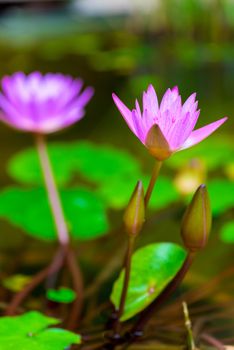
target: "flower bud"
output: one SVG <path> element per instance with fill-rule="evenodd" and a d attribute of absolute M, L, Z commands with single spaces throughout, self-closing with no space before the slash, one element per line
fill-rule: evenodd
<path fill-rule="evenodd" d="M 147 134 L 146 138 L 145 145 L 148 149 L 150 154 L 154 156 L 157 160 L 161 161 L 165 160 L 171 156 L 172 152 L 169 145 L 160 128 L 157 124 L 154 124 L 150 129 Z"/>
<path fill-rule="evenodd" d="M 144 193 L 143 186 L 141 181 L 138 181 L 130 200 L 126 209 L 124 215 L 123 219 L 125 227 L 126 230 L 129 235 L 138 235 L 141 230 L 142 227 L 145 219 L 145 210 L 144 197 Z"/>
<path fill-rule="evenodd" d="M 191 202 L 186 210 L 182 221 L 181 232 L 185 247 L 191 252 L 195 252 L 202 249 L 206 246 L 208 240 L 211 227 L 211 223 L 212 219 L 211 215 L 210 204 L 208 193 L 205 185 L 201 185 L 197 190 L 194 195 Z"/>

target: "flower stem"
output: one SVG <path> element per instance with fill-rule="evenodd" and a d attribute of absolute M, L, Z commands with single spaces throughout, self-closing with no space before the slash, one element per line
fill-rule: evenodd
<path fill-rule="evenodd" d="M 151 197 L 152 193 L 153 190 L 157 179 L 159 174 L 160 168 L 161 170 L 162 162 L 157 160 L 154 166 L 151 178 L 145 195 L 145 208 L 147 208 L 149 201 Z"/>
<path fill-rule="evenodd" d="M 38 153 L 46 187 L 50 205 L 54 220 L 56 228 L 59 243 L 64 246 L 68 245 L 70 240 L 68 232 L 67 225 L 65 221 L 64 215 L 60 199 L 57 187 L 55 181 L 47 149 L 45 140 L 44 135 L 40 134 L 36 134 L 35 136 Z"/>
<path fill-rule="evenodd" d="M 142 313 L 139 319 L 135 325 L 134 325 L 129 334 L 129 345 L 135 341 L 138 337 L 142 335 L 143 330 L 148 322 L 164 301 L 168 299 L 173 292 L 175 291 L 182 281 L 192 264 L 197 253 L 189 252 L 181 268 L 173 279 L 162 292 L 157 299 L 154 300 Z"/>
<path fill-rule="evenodd" d="M 187 332 L 187 340 L 188 350 L 195 350 L 197 349 L 195 343 L 192 330 L 192 325 L 189 314 L 188 307 L 186 302 L 183 302 L 182 304 L 184 316 L 185 321 L 185 325 Z"/>
<path fill-rule="evenodd" d="M 44 280 L 48 277 L 59 271 L 62 266 L 63 265 L 66 253 L 66 250 L 63 249 L 63 247 L 60 247 L 54 257 L 50 265 L 42 270 L 36 274 L 30 282 L 26 285 L 24 289 L 15 295 L 8 307 L 5 314 L 9 316 L 14 315 L 16 311 L 20 305 L 29 294 L 32 291 Z"/>
<path fill-rule="evenodd" d="M 124 266 L 125 268 L 124 273 L 124 277 L 123 286 L 121 294 L 119 308 L 117 312 L 116 319 L 116 320 L 113 327 L 116 335 L 119 331 L 120 323 L 120 319 L 124 311 L 124 308 L 126 300 L 128 288 L 130 277 L 131 265 L 132 255 L 134 247 L 135 241 L 135 236 L 130 235 L 132 236 L 128 236 L 128 243 L 125 260 Z"/>
<path fill-rule="evenodd" d="M 83 303 L 84 297 L 83 284 L 83 280 L 81 271 L 79 265 L 77 264 L 76 257 L 74 251 L 70 248 L 66 257 L 66 260 L 68 268 L 71 274 L 72 279 L 73 287 L 76 293 L 76 300 L 74 301 L 72 309 L 69 318 L 68 322 L 67 327 L 69 330 L 73 330 L 78 326 L 80 319 Z"/>

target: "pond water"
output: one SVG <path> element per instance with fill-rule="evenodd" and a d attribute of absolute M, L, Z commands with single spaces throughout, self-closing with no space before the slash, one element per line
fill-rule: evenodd
<path fill-rule="evenodd" d="M 44 72 L 60 72 L 82 77 L 87 85 L 95 86 L 95 95 L 87 108 L 86 116 L 82 121 L 68 129 L 48 137 L 49 142 L 72 142 L 82 140 L 89 140 L 98 146 L 107 145 L 125 151 L 135 158 L 145 173 L 149 175 L 153 166 L 153 161 L 139 141 L 132 134 L 119 114 L 110 95 L 114 90 L 128 106 L 133 105 L 135 98 L 141 98 L 141 93 L 152 82 L 160 98 L 168 87 L 178 85 L 184 101 L 191 93 L 196 92 L 201 112 L 198 127 L 225 116 L 230 118 L 214 136 L 214 149 L 207 143 L 209 150 L 205 156 L 205 165 L 207 177 L 202 179 L 212 186 L 212 198 L 216 195 L 214 214 L 213 229 L 208 247 L 200 253 L 186 281 L 193 287 L 213 278 L 233 264 L 234 258 L 234 231 L 231 239 L 223 240 L 221 235 L 222 229 L 226 222 L 233 222 L 234 194 L 233 186 L 225 183 L 233 184 L 234 178 L 234 169 L 231 173 L 226 170 L 234 166 L 234 147 L 233 143 L 234 111 L 233 93 L 234 89 L 234 57 L 231 39 L 226 41 L 201 39 L 205 32 L 201 30 L 200 37 L 196 38 L 196 33 L 188 38 L 181 32 L 176 32 L 170 27 L 157 30 L 137 26 L 133 19 L 128 22 L 125 18 L 114 19 L 112 26 L 110 20 L 100 19 L 95 24 L 87 17 L 84 31 L 78 26 L 67 31 L 57 30 L 61 34 L 25 36 L 7 32 L 0 40 L 0 76 L 21 70 L 27 73 L 36 70 Z M 55 242 L 45 242 L 25 234 L 21 225 L 13 225 L 3 218 L 0 222 L 0 260 L 2 278 L 17 273 L 32 274 L 48 262 L 55 247 Z M 90 288 L 100 269 L 108 263 L 114 251 L 118 252 L 125 243 L 125 234 L 116 232 L 122 217 L 124 206 L 120 205 L 117 209 L 109 208 L 107 212 L 111 233 L 93 241 L 79 241 L 74 244 L 80 257 L 82 267 L 86 273 L 86 286 Z M 181 218 L 187 201 L 179 195 L 176 201 L 167 203 L 158 209 L 150 209 L 145 227 L 137 244 L 141 246 L 149 242 L 168 241 L 181 243 L 179 232 Z M 18 184 L 6 171 L 7 164 L 12 156 L 19 151 L 32 146 L 34 141 L 32 136 L 15 131 L 2 124 L 0 124 L 0 152 L 1 168 L 0 177 L 1 187 Z M 226 279 L 220 287 L 216 297 L 218 301 L 229 300 L 234 288 Z M 171 183 L 183 166 L 166 165 L 162 170 L 162 175 L 168 177 Z M 209 168 L 209 158 L 213 159 L 219 148 L 223 149 L 225 161 L 217 161 L 216 165 Z M 86 182 L 79 173 L 70 184 L 77 186 Z M 10 298 L 9 292 L 2 288 L 0 292 L 0 296 L 6 300 Z M 29 300 L 28 306 L 38 306 L 38 301 L 35 296 Z M 107 287 L 101 298 L 109 295 L 111 283 L 106 283 Z M 212 181 L 219 179 L 226 184 L 218 183 L 216 193 Z M 229 197 L 224 202 L 225 210 L 219 210 L 219 198 L 221 205 L 224 197 Z M 191 154 L 191 158 L 196 158 L 196 150 L 196 146 Z M 133 180 L 122 179 L 125 185 L 128 180 L 132 188 Z M 22 203 L 25 207 L 25 215 L 27 215 L 27 206 L 23 198 Z M 229 145 L 223 147 L 223 140 L 228 140 Z M 35 217 L 38 222 L 44 217 Z M 117 186 L 116 195 L 121 188 Z M 116 267 L 112 269 L 116 276 Z M 108 164 L 105 170 L 108 174 Z M 225 156 L 226 151 L 230 156 Z"/>

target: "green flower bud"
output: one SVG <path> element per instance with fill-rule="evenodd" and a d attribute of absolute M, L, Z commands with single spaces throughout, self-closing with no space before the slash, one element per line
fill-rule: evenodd
<path fill-rule="evenodd" d="M 194 252 L 198 251 L 202 249 L 206 246 L 208 240 L 211 227 L 212 215 L 211 217 L 210 203 L 208 193 L 205 185 L 201 185 L 197 190 L 194 195 L 191 202 L 187 208 L 182 221 L 181 232 L 185 247 L 190 251 Z"/>
<path fill-rule="evenodd" d="M 125 227 L 126 230 L 129 235 L 138 235 L 141 230 L 142 227 L 145 220 L 145 212 L 144 195 L 144 191 L 143 186 L 141 181 L 138 181 L 130 200 L 126 209 L 124 215 L 123 219 Z"/>
<path fill-rule="evenodd" d="M 159 161 L 163 161 L 170 157 L 172 153 L 170 149 L 170 147 L 161 130 L 159 126 L 155 124 L 150 129 L 147 134 L 145 144 L 150 154 Z"/>

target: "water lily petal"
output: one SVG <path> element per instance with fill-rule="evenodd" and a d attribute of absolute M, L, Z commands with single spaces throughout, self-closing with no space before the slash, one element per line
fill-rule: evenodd
<path fill-rule="evenodd" d="M 226 117 L 207 125 L 192 132 L 188 138 L 180 148 L 180 150 L 188 148 L 200 142 L 211 134 L 223 124 L 227 119 L 227 117 Z"/>
<path fill-rule="evenodd" d="M 126 105 L 119 99 L 117 95 L 113 93 L 112 96 L 113 99 L 115 103 L 121 114 L 125 120 L 131 130 L 135 133 L 135 129 L 134 124 L 132 118 L 132 111 L 130 111 Z"/>

